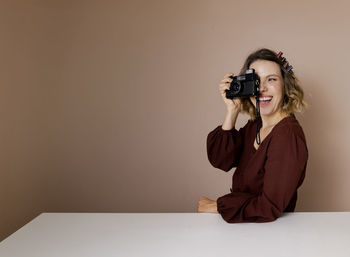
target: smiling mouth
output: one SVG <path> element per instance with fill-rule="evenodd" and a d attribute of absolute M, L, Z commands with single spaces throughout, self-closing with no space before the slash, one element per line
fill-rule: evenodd
<path fill-rule="evenodd" d="M 259 101 L 262 103 L 269 103 L 272 99 L 274 97 L 268 96 L 270 97 L 264 96 L 266 97 L 259 97 Z"/>

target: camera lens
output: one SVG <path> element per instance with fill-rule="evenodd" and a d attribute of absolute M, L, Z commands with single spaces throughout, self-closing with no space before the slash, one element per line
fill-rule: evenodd
<path fill-rule="evenodd" d="M 241 89 L 241 85 L 238 81 L 234 83 L 233 84 L 231 88 L 231 89 L 235 95 L 236 94 L 239 93 Z"/>

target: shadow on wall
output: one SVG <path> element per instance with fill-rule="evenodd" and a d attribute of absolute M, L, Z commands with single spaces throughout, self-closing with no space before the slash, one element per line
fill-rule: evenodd
<path fill-rule="evenodd" d="M 307 85 L 307 92 L 304 86 L 305 100 L 308 106 L 304 114 L 298 115 L 298 119 L 302 125 L 306 138 L 308 146 L 309 156 L 308 164 L 304 183 L 301 187 L 303 191 L 303 196 L 300 202 L 300 208 L 304 211 L 335 211 L 337 198 L 338 193 L 336 191 L 338 180 L 336 176 L 332 176 L 332 169 L 336 153 L 332 153 L 336 143 L 329 132 L 335 124 L 334 117 L 325 117 L 324 113 L 331 113 L 330 109 L 334 103 L 331 103 L 332 97 L 324 97 L 328 92 L 322 92 L 319 88 L 328 88 L 325 86 L 319 86 L 324 82 L 311 79 L 303 81 L 303 85 Z M 329 208 L 326 210 L 324 208 L 325 204 Z"/>

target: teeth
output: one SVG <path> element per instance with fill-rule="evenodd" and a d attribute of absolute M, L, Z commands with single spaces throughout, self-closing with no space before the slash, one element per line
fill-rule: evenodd
<path fill-rule="evenodd" d="M 260 97 L 259 100 L 262 101 L 268 101 L 272 99 L 272 97 Z"/>

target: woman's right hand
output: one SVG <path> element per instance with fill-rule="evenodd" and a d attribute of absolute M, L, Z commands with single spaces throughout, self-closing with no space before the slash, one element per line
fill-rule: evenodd
<path fill-rule="evenodd" d="M 221 84 L 219 86 L 219 90 L 222 98 L 226 106 L 228 112 L 238 114 L 241 109 L 241 102 L 240 98 L 236 98 L 230 99 L 226 98 L 226 94 L 225 90 L 228 89 L 229 89 L 230 83 L 232 82 L 232 78 L 229 77 L 232 76 L 233 78 L 234 74 L 233 73 L 229 73 L 225 75 L 223 80 L 221 80 Z"/>

